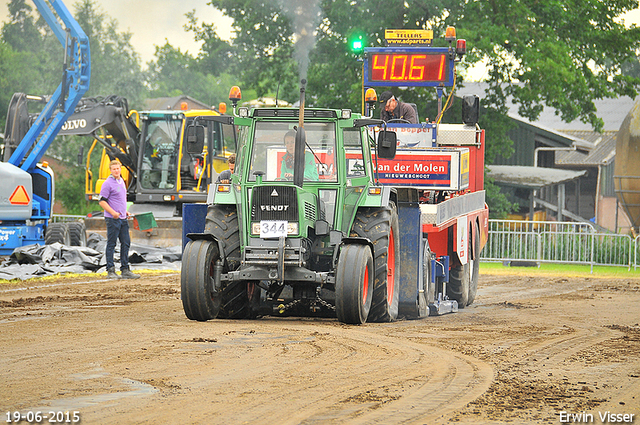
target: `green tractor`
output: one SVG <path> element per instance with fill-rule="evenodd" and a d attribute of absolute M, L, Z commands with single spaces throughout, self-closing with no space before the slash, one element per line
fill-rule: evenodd
<path fill-rule="evenodd" d="M 218 318 L 245 319 L 266 315 L 335 317 L 343 323 L 361 324 L 367 321 L 383 322 L 397 319 L 399 309 L 398 266 L 395 253 L 399 245 L 397 194 L 393 187 L 376 184 L 376 172 L 371 150 L 376 148 L 377 158 L 393 158 L 396 147 L 395 132 L 379 131 L 376 143 L 367 126 L 384 123 L 347 110 L 304 108 L 304 83 L 302 84 L 300 108 L 236 108 L 240 95 L 229 97 L 234 103 L 234 116 L 203 117 L 199 120 L 226 120 L 238 129 L 237 160 L 230 184 L 211 184 L 204 220 L 204 208 L 185 209 L 182 223 L 205 222 L 203 231 L 186 233 L 181 276 L 182 302 L 187 318 L 202 321 Z M 187 150 L 198 152 L 204 140 L 203 127 L 197 121 L 188 131 Z"/>

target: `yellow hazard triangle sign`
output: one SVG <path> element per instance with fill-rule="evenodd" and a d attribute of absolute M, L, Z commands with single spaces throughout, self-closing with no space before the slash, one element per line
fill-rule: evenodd
<path fill-rule="evenodd" d="M 14 205 L 28 205 L 30 201 L 30 198 L 24 186 L 20 185 L 16 187 L 16 188 L 12 195 L 9 198 L 10 203 Z"/>

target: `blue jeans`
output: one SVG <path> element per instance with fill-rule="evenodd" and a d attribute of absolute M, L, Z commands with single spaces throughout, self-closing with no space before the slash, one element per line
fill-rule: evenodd
<path fill-rule="evenodd" d="M 106 264 L 107 270 L 115 268 L 114 259 L 114 254 L 117 241 L 119 238 L 121 247 L 120 250 L 120 255 L 121 271 L 129 269 L 128 256 L 130 245 L 130 239 L 128 221 L 125 219 L 117 219 L 105 217 L 107 231 L 106 260 Z"/>

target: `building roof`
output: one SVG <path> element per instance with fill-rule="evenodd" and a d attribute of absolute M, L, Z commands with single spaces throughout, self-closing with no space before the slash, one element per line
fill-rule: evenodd
<path fill-rule="evenodd" d="M 617 131 L 606 131 L 602 133 L 598 133 L 591 131 L 566 131 L 566 133 L 589 143 L 592 147 L 587 150 L 579 150 L 568 152 L 556 152 L 556 165 L 596 166 L 609 164 L 615 158 L 616 148 Z"/>
<path fill-rule="evenodd" d="M 149 99 L 145 100 L 145 108 L 148 110 L 181 110 L 181 103 L 186 102 L 188 106 L 188 109 L 211 109 L 210 106 L 186 95 L 179 95 L 181 96 L 169 97 L 164 97 Z"/>
<path fill-rule="evenodd" d="M 625 117 L 634 106 L 635 100 L 626 96 L 616 98 L 600 99 L 594 100 L 597 116 L 604 120 L 604 131 L 618 131 Z M 518 106 L 513 103 L 511 97 L 507 101 L 507 106 L 509 109 L 508 115 L 513 118 L 521 121 L 528 122 L 536 126 L 543 124 L 544 127 L 560 131 L 593 131 L 591 125 L 577 120 L 568 123 L 563 121 L 558 113 L 552 108 L 545 106 L 536 121 L 532 122 L 518 114 Z M 465 82 L 464 87 L 456 89 L 457 96 L 473 94 L 477 95 L 482 99 L 485 95 L 485 90 L 489 87 L 488 83 L 481 82 L 479 83 Z M 635 99 L 640 100 L 640 96 Z"/>
<path fill-rule="evenodd" d="M 586 170 L 576 171 L 566 170 L 554 168 L 548 168 L 525 166 L 501 165 L 487 165 L 487 175 L 497 183 L 506 186 L 532 189 L 537 190 L 543 187 L 567 182 L 578 178 L 586 173 Z"/>

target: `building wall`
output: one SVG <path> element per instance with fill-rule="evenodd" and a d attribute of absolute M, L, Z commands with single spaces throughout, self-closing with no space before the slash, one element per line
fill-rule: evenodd
<path fill-rule="evenodd" d="M 596 223 L 601 226 L 613 232 L 624 234 L 631 233 L 631 222 L 621 206 L 619 204 L 616 197 L 608 197 L 600 197 L 598 201 L 598 207 Z"/>
<path fill-rule="evenodd" d="M 533 166 L 533 159 L 535 144 L 535 134 L 526 128 L 521 126 L 517 126 L 507 132 L 508 137 L 513 141 L 513 146 L 514 154 L 507 158 L 503 157 L 496 158 L 495 165 L 518 165 Z"/>

